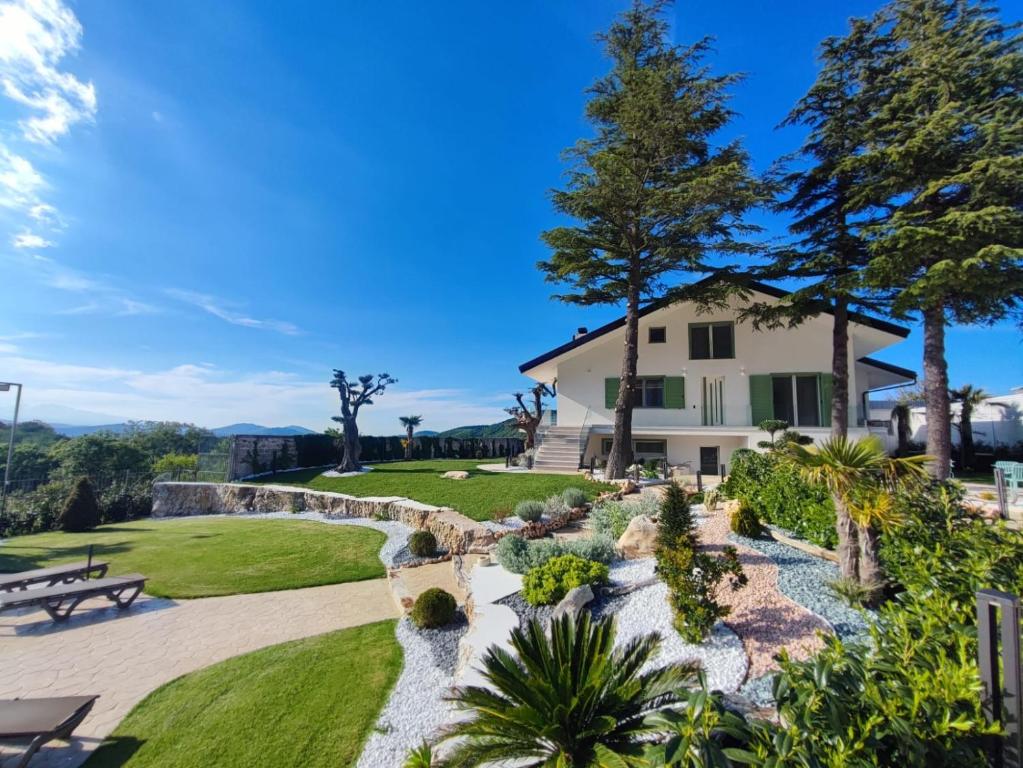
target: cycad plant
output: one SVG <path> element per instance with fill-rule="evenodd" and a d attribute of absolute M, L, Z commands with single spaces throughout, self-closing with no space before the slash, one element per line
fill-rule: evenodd
<path fill-rule="evenodd" d="M 845 437 L 833 437 L 818 446 L 790 446 L 789 455 L 807 481 L 825 486 L 832 495 L 838 519 L 850 519 L 856 526 L 858 548 L 839 545 L 839 559 L 842 578 L 854 580 L 874 590 L 881 584 L 878 530 L 898 524 L 890 496 L 907 482 L 920 481 L 926 478 L 925 464 L 932 459 L 928 456 L 890 458 L 879 439 L 873 436 L 853 442 Z"/>
<path fill-rule="evenodd" d="M 407 460 L 411 460 L 413 451 L 414 439 L 414 432 L 415 428 L 421 425 L 423 418 L 421 415 L 412 415 L 399 417 L 401 424 L 406 428 L 407 438 L 405 446 L 404 457 Z"/>
<path fill-rule="evenodd" d="M 451 699 L 467 718 L 451 727 L 442 738 L 454 744 L 443 764 L 450 768 L 464 768 L 509 762 L 522 768 L 548 766 L 643 766 L 644 738 L 659 730 L 652 716 L 678 703 L 681 690 L 698 679 L 695 667 L 682 664 L 643 672 L 659 647 L 658 634 L 643 635 L 615 651 L 616 628 L 613 618 L 592 621 L 587 611 L 551 621 L 549 637 L 543 624 L 535 620 L 511 633 L 512 654 L 497 646 L 490 648 L 483 659 L 483 673 L 489 687 L 459 687 Z"/>

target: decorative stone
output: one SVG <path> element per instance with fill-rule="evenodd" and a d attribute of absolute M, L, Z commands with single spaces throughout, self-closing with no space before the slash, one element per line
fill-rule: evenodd
<path fill-rule="evenodd" d="M 448 471 L 442 474 L 442 478 L 456 480 L 464 480 L 469 478 L 469 472 L 465 471 L 457 470 L 459 471 Z"/>
<path fill-rule="evenodd" d="M 622 494 L 631 494 L 639 491 L 639 487 L 633 479 L 629 478 L 622 478 L 624 479 L 611 480 L 612 483 L 619 486 Z"/>
<path fill-rule="evenodd" d="M 552 619 L 557 619 L 567 615 L 575 616 L 589 603 L 594 599 L 594 594 L 590 585 L 585 584 L 570 590 L 555 608 L 552 615 Z"/>
<path fill-rule="evenodd" d="M 625 531 L 619 539 L 616 546 L 623 558 L 628 559 L 640 559 L 654 556 L 658 529 L 656 524 L 651 518 L 644 515 L 640 515 L 631 519 Z"/>

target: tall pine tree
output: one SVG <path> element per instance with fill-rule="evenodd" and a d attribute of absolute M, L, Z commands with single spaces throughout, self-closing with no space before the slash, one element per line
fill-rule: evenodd
<path fill-rule="evenodd" d="M 578 226 L 557 227 L 541 235 L 554 254 L 538 265 L 550 282 L 568 284 L 570 291 L 555 298 L 582 305 L 626 303 L 625 338 L 612 445 L 606 471 L 608 478 L 622 477 L 632 460 L 632 419 L 638 360 L 638 319 L 642 303 L 664 290 L 664 280 L 670 273 L 703 272 L 709 254 L 746 250 L 737 237 L 750 229 L 741 222 L 745 211 L 760 200 L 760 188 L 749 169 L 748 157 L 737 141 L 715 147 L 711 139 L 732 118 L 726 90 L 738 80 L 736 75 L 712 76 L 701 62 L 710 47 L 707 39 L 687 48 L 671 45 L 663 12 L 669 4 L 663 0 L 646 4 L 638 1 L 600 38 L 612 63 L 611 72 L 591 86 L 586 114 L 596 136 L 581 140 L 566 153 L 572 164 L 566 189 L 553 192 L 555 209 L 580 221 Z"/>
<path fill-rule="evenodd" d="M 928 427 L 927 452 L 935 457 L 931 472 L 940 480 L 948 476 L 951 456 L 948 373 L 945 352 L 945 330 L 950 322 L 988 323 L 1018 312 L 1023 294 L 1023 54 L 1018 28 L 1001 23 L 992 4 L 962 0 L 894 0 L 874 18 L 885 43 L 875 64 L 877 75 L 870 92 L 872 116 L 865 125 L 865 150 L 852 165 L 869 180 L 857 188 L 854 205 L 874 206 L 884 214 L 865 229 L 869 241 L 870 259 L 864 275 L 870 285 L 882 291 L 896 290 L 892 307 L 897 315 L 920 315 L 924 329 L 924 384 Z"/>

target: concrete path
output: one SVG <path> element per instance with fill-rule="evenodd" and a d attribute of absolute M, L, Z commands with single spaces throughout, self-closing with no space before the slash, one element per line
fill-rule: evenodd
<path fill-rule="evenodd" d="M 42 610 L 0 615 L 0 699 L 91 694 L 100 695 L 92 712 L 79 727 L 70 746 L 58 740 L 43 748 L 31 762 L 31 768 L 72 768 L 81 764 L 139 701 L 156 688 L 180 676 L 234 656 L 279 643 L 399 616 L 385 578 L 375 580 L 286 591 L 189 600 L 168 600 L 142 596 L 128 611 L 119 611 L 104 599 L 83 603 L 68 622 L 54 625 Z M 7 747 L 0 751 L 0 766 L 12 765 Z"/>

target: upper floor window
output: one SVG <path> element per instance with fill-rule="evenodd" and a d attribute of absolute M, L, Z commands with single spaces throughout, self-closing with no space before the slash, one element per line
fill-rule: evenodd
<path fill-rule="evenodd" d="M 689 325 L 690 359 L 696 360 L 713 359 L 734 359 L 734 323 L 727 321 L 710 323 L 693 323 Z"/>
<path fill-rule="evenodd" d="M 633 399 L 633 407 L 642 408 L 664 408 L 664 378 L 637 378 Z"/>
<path fill-rule="evenodd" d="M 666 327 L 650 327 L 648 330 L 648 343 L 654 344 L 657 343 L 666 343 Z"/>

